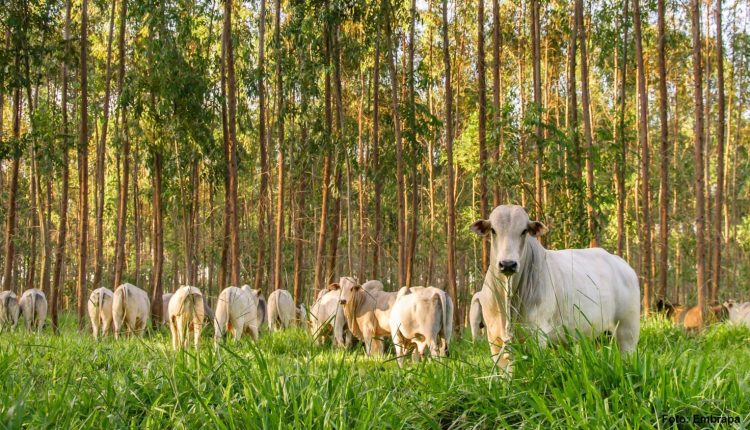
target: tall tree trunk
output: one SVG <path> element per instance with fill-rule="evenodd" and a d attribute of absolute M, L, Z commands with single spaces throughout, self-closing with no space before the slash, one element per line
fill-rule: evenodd
<path fill-rule="evenodd" d="M 304 248 L 304 227 L 306 208 L 305 200 L 308 180 L 307 175 L 307 161 L 300 161 L 299 185 L 296 193 L 297 199 L 297 215 L 294 221 L 295 237 L 294 266 L 294 278 L 293 295 L 296 306 L 304 301 L 302 289 L 303 254 Z M 300 138 L 304 148 L 308 142 L 307 135 L 307 124 L 304 118 L 301 122 Z M 306 110 L 307 103 L 304 95 L 303 97 L 302 106 L 303 111 Z"/>
<path fill-rule="evenodd" d="M 153 326 L 157 326 L 162 320 L 163 302 L 162 304 L 163 284 L 162 280 L 164 260 L 163 214 L 162 201 L 162 176 L 163 164 L 161 148 L 153 147 L 153 152 L 154 168 L 152 176 L 152 194 L 153 192 L 152 209 L 153 216 L 152 225 L 152 259 L 153 263 L 151 277 L 152 305 L 151 310 Z"/>
<path fill-rule="evenodd" d="M 617 235 L 617 253 L 620 257 L 624 255 L 625 240 L 626 236 L 625 231 L 625 218 L 626 190 L 625 177 L 627 162 L 627 140 L 625 136 L 626 87 L 627 77 L 628 28 L 627 21 L 629 0 L 623 0 L 623 11 L 621 19 L 621 25 L 623 29 L 622 58 L 619 104 L 620 104 L 618 135 L 619 139 L 620 149 L 617 160 Z"/>
<path fill-rule="evenodd" d="M 365 148 L 366 144 L 363 138 L 363 110 L 365 94 L 365 80 L 363 71 L 360 68 L 360 96 L 358 114 L 358 140 L 357 144 L 358 150 L 358 166 L 359 170 L 358 187 L 358 191 L 359 245 L 357 275 L 360 281 L 365 281 L 365 270 L 367 247 L 367 241 L 366 200 L 365 183 L 367 179 L 367 172 L 365 156 Z"/>
<path fill-rule="evenodd" d="M 487 176 L 488 175 L 486 139 L 486 86 L 485 63 L 484 17 L 484 0 L 477 0 L 477 52 L 478 94 L 479 101 L 478 112 L 478 128 L 479 150 L 480 174 L 480 214 L 482 219 L 487 219 L 489 215 Z M 488 240 L 482 240 L 482 263 L 481 270 L 487 270 L 490 250 Z"/>
<path fill-rule="evenodd" d="M 230 244 L 229 254 L 230 280 L 231 285 L 239 286 L 239 229 L 237 209 L 238 194 L 238 175 L 236 123 L 236 90 L 231 18 L 232 10 L 232 0 L 225 0 L 224 21 L 224 34 L 226 54 L 228 121 L 228 147 L 226 151 L 227 155 L 228 183 L 229 187 L 227 208 L 228 212 Z"/>
<path fill-rule="evenodd" d="M 416 258 L 416 253 L 418 232 L 419 204 L 418 170 L 416 154 L 412 154 L 411 161 L 411 170 L 410 174 L 411 180 L 411 215 L 409 228 L 404 232 L 408 238 L 408 243 L 405 253 L 405 285 L 411 287 L 413 284 L 414 274 L 414 262 Z M 417 148 L 416 122 L 416 115 L 414 63 L 415 59 L 416 41 L 415 31 L 416 21 L 416 0 L 412 0 L 410 10 L 408 72 L 409 76 L 408 83 L 408 127 L 413 131 L 411 148 Z"/>
<path fill-rule="evenodd" d="M 712 242 L 713 249 L 711 262 L 713 266 L 710 299 L 712 303 L 717 300 L 721 277 L 721 250 L 724 245 L 722 237 L 722 213 L 724 196 L 725 156 L 724 152 L 725 142 L 725 112 L 726 108 L 725 101 L 724 66 L 722 32 L 722 0 L 716 0 L 715 8 L 716 42 L 718 107 L 717 122 L 717 172 L 716 195 L 714 205 L 713 233 Z"/>
<path fill-rule="evenodd" d="M 222 135 L 223 139 L 224 158 L 228 160 L 227 150 L 229 137 L 226 101 L 227 97 L 226 80 L 226 42 L 224 37 L 224 33 L 222 30 L 221 45 L 221 55 L 220 76 L 221 94 L 222 98 L 221 109 Z M 225 210 L 223 228 L 220 267 L 218 279 L 219 288 L 219 292 L 228 286 L 227 279 L 228 270 L 229 236 L 229 225 L 228 210 Z M 225 208 L 228 204 L 228 193 L 229 189 L 228 176 L 224 171 Z"/>
<path fill-rule="evenodd" d="M 345 148 L 340 147 L 343 136 L 343 131 L 344 123 L 342 78 L 340 45 L 338 35 L 339 27 L 335 26 L 329 34 L 331 56 L 327 57 L 333 61 L 334 80 L 333 83 L 333 95 L 335 104 L 334 115 L 335 119 L 334 124 L 334 133 L 336 146 L 335 169 L 335 188 L 336 192 L 333 195 L 333 217 L 331 232 L 328 263 L 327 264 L 326 277 L 327 283 L 333 282 L 333 278 L 336 266 L 338 241 L 340 235 L 342 214 L 341 206 L 342 172 L 341 162 L 339 155 L 343 153 L 345 157 L 348 155 Z"/>
<path fill-rule="evenodd" d="M 575 17 L 581 54 L 581 86 L 582 108 L 584 124 L 584 130 L 586 146 L 586 198 L 587 228 L 591 238 L 589 246 L 594 247 L 598 247 L 600 242 L 597 223 L 595 219 L 594 207 L 595 191 L 593 164 L 593 135 L 591 113 L 591 106 L 589 84 L 589 73 L 586 34 L 586 29 L 584 24 L 583 9 L 583 0 L 575 0 Z"/>
<path fill-rule="evenodd" d="M 501 123 L 501 105 L 500 101 L 502 88 L 502 76 L 500 72 L 500 55 L 502 44 L 500 24 L 499 0 L 492 0 L 493 32 L 493 59 L 492 63 L 493 85 L 493 125 L 496 129 L 496 133 L 497 137 L 494 139 L 493 160 L 496 166 L 500 164 L 500 156 L 504 142 L 503 141 L 504 127 Z M 496 206 L 502 202 L 501 188 L 496 177 L 495 179 L 496 184 L 493 188 L 493 205 Z M 432 43 L 431 37 L 429 42 Z M 485 57 L 481 56 L 482 60 Z"/>
<path fill-rule="evenodd" d="M 116 1 L 112 1 L 110 16 L 109 29 L 107 47 L 105 82 L 105 91 L 103 103 L 103 108 L 102 129 L 100 139 L 97 148 L 96 177 L 96 223 L 95 230 L 96 240 L 95 244 L 96 250 L 94 267 L 95 271 L 92 285 L 92 289 L 100 288 L 102 280 L 104 237 L 103 227 L 104 205 L 105 172 L 106 162 L 106 145 L 109 117 L 109 110 L 111 86 L 111 71 L 112 49 L 116 8 Z"/>
<path fill-rule="evenodd" d="M 325 262 L 325 240 L 327 230 L 330 178 L 332 151 L 333 142 L 326 142 L 327 147 L 323 162 L 323 167 L 321 193 L 321 207 L 320 220 L 317 239 L 313 297 L 316 297 L 319 290 L 323 289 L 325 280 L 323 270 Z M 325 128 L 328 136 L 331 136 L 332 130 L 331 93 L 331 85 L 330 68 L 326 67 L 324 82 Z M 325 46 L 325 62 L 328 67 L 331 61 L 331 29 L 325 24 L 324 36 Z"/>
<path fill-rule="evenodd" d="M 443 0 L 442 21 L 443 54 L 445 73 L 445 134 L 447 181 L 446 197 L 447 215 L 447 290 L 457 310 L 454 314 L 454 327 L 460 327 L 459 312 L 460 307 L 457 298 L 457 292 L 455 258 L 455 216 L 453 154 L 453 97 L 451 83 L 451 71 L 448 30 L 448 0 Z"/>
<path fill-rule="evenodd" d="M 696 287 L 700 321 L 703 322 L 707 309 L 705 259 L 705 229 L 704 176 L 703 144 L 704 134 L 702 58 L 701 47 L 700 12 L 700 0 L 691 0 L 691 13 L 693 76 L 694 90 L 693 98 L 694 104 L 694 128 L 693 132 L 695 176 L 694 180 L 696 245 L 695 251 L 696 259 Z"/>
<path fill-rule="evenodd" d="M 267 215 L 269 170 L 267 150 L 265 84 L 265 42 L 266 0 L 260 0 L 259 34 L 258 79 L 259 126 L 260 179 L 260 187 L 258 201 L 258 228 L 257 232 L 258 238 L 256 260 L 256 270 L 254 284 L 254 289 L 259 289 L 263 286 L 266 242 L 265 236 Z"/>
<path fill-rule="evenodd" d="M 118 68 L 118 92 L 120 99 L 119 107 L 120 111 L 121 153 L 122 166 L 120 171 L 121 175 L 119 183 L 116 236 L 115 241 L 115 265 L 113 285 L 115 288 L 122 284 L 122 277 L 124 268 L 127 216 L 127 206 L 128 198 L 130 146 L 128 133 L 127 106 L 123 99 L 124 81 L 126 62 L 126 47 L 125 43 L 127 16 L 127 0 L 121 0 L 118 46 L 119 63 Z"/>
<path fill-rule="evenodd" d="M 660 127 L 661 131 L 660 138 L 660 224 L 659 278 L 658 298 L 662 300 L 666 299 L 667 290 L 668 262 L 669 250 L 668 246 L 669 226 L 668 212 L 669 208 L 669 143 L 668 102 L 666 68 L 666 59 L 665 46 L 666 42 L 665 29 L 665 0 L 658 0 L 658 57 L 659 81 L 659 95 Z"/>
<path fill-rule="evenodd" d="M 572 32 L 568 48 L 568 86 L 567 90 L 568 100 L 567 116 L 566 121 L 572 143 L 572 151 L 566 151 L 572 164 L 571 169 L 575 187 L 576 202 L 575 206 L 580 209 L 584 203 L 580 191 L 582 175 L 581 156 L 578 119 L 578 115 L 576 67 L 576 59 L 578 31 L 578 20 L 574 17 L 572 21 Z M 574 8 L 577 11 L 577 2 Z M 575 214 L 580 214 L 577 209 Z"/>
<path fill-rule="evenodd" d="M 282 246 L 284 222 L 284 207 L 283 203 L 284 193 L 284 114 L 285 114 L 283 88 L 282 71 L 282 66 L 283 56 L 281 44 L 280 28 L 281 10 L 281 0 L 275 0 L 275 33 L 274 37 L 275 41 L 276 58 L 277 110 L 278 155 L 277 164 L 277 195 L 275 249 L 274 266 L 274 289 L 278 290 L 282 288 Z"/>
<path fill-rule="evenodd" d="M 88 0 L 82 0 L 81 19 L 81 46 L 80 69 L 81 103 L 80 119 L 81 123 L 78 153 L 79 185 L 78 238 L 79 251 L 78 260 L 77 289 L 77 310 L 79 331 L 83 330 L 85 322 L 87 284 L 86 279 L 87 272 L 86 267 L 87 262 L 88 240 L 88 143 L 88 95 L 87 76 L 88 70 L 87 66 L 88 44 L 88 14 L 87 10 Z"/>
<path fill-rule="evenodd" d="M 60 198 L 60 213 L 53 279 L 51 303 L 51 324 L 55 333 L 59 333 L 58 318 L 59 301 L 62 284 L 62 276 L 66 246 L 69 180 L 69 143 L 68 136 L 69 132 L 68 121 L 68 65 L 64 62 L 62 72 L 62 103 L 61 108 L 62 112 L 63 138 L 62 171 L 62 180 Z M 63 40 L 66 50 L 69 50 L 70 40 L 71 0 L 66 0 L 65 22 Z"/>
<path fill-rule="evenodd" d="M 642 307 L 644 314 L 649 315 L 652 291 L 652 262 L 651 253 L 652 249 L 651 238 L 650 195 L 649 189 L 650 179 L 650 159 L 648 141 L 648 96 L 646 86 L 646 82 L 642 40 L 640 8 L 639 0 L 633 0 L 633 19 L 636 49 L 636 58 L 638 78 L 639 124 L 639 138 L 641 149 L 641 199 L 640 203 L 642 214 L 642 235 L 643 241 L 642 248 L 643 266 L 642 270 L 643 286 L 643 300 Z"/>
<path fill-rule="evenodd" d="M 15 151 L 12 162 L 11 173 L 11 180 L 8 201 L 8 208 L 6 218 L 4 260 L 5 264 L 4 268 L 3 277 L 2 290 L 9 290 L 14 286 L 13 279 L 14 255 L 15 249 L 14 247 L 15 225 L 20 163 L 20 151 Z M 19 88 L 15 88 L 13 94 L 13 135 L 14 139 L 20 139 L 21 96 Z"/>
<path fill-rule="evenodd" d="M 536 155 L 535 166 L 535 197 L 534 212 L 539 220 L 543 217 L 543 182 L 542 178 L 543 152 L 542 98 L 541 79 L 541 58 L 540 35 L 540 7 L 539 0 L 531 0 L 531 14 L 532 52 L 533 95 L 534 99 L 535 138 Z M 586 65 L 585 52 L 585 43 L 582 42 L 582 66 Z M 584 67 L 581 68 L 583 73 Z M 585 40 L 582 36 L 582 41 Z"/>
<path fill-rule="evenodd" d="M 389 9 L 386 19 L 386 38 L 388 61 L 389 74 L 391 83 L 391 99 L 394 128 L 396 151 L 396 155 L 397 209 L 397 237 L 398 241 L 397 258 L 397 267 L 398 289 L 406 285 L 405 273 L 406 263 L 405 259 L 406 233 L 406 217 L 405 200 L 404 195 L 405 191 L 403 161 L 403 148 L 399 110 L 398 93 L 398 83 L 396 71 L 394 45 L 391 18 L 393 11 Z"/>
<path fill-rule="evenodd" d="M 379 68 L 380 58 L 379 30 L 375 38 L 375 53 L 373 75 L 373 94 L 372 133 L 372 166 L 374 187 L 374 219 L 373 252 L 371 276 L 373 280 L 379 278 L 379 267 L 381 247 L 381 203 L 382 183 L 380 173 L 379 125 L 379 102 L 380 72 Z"/>
<path fill-rule="evenodd" d="M 338 246 L 338 241 L 340 233 L 341 223 L 341 203 L 340 192 L 342 184 L 342 169 L 336 156 L 334 169 L 335 185 L 335 192 L 333 197 L 332 220 L 331 231 L 329 239 L 329 254 L 326 265 L 325 280 L 326 285 L 334 282 L 334 277 L 336 265 Z"/>

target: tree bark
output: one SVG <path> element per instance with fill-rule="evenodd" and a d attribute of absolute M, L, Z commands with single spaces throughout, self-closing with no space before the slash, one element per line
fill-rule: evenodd
<path fill-rule="evenodd" d="M 658 298 L 662 300 L 666 300 L 667 290 L 668 268 L 669 247 L 668 249 L 669 225 L 668 213 L 669 209 L 669 138 L 668 105 L 665 46 L 666 42 L 665 29 L 665 0 L 658 0 L 658 57 L 659 81 L 659 95 L 660 127 L 661 131 L 660 138 L 660 228 L 659 277 L 658 281 L 659 285 Z"/>
<path fill-rule="evenodd" d="M 83 330 L 85 323 L 87 283 L 86 279 L 87 271 L 86 267 L 88 246 L 88 161 L 88 94 L 87 78 L 88 70 L 87 66 L 88 46 L 88 0 L 82 0 L 81 19 L 81 43 L 80 70 L 81 104 L 80 119 L 81 123 L 78 153 L 79 185 L 78 238 L 79 251 L 78 258 L 77 289 L 77 310 L 79 331 Z"/>
<path fill-rule="evenodd" d="M 278 154 L 277 165 L 277 195 L 275 249 L 274 266 L 274 290 L 282 289 L 282 248 L 284 221 L 284 206 L 283 202 L 284 194 L 284 116 L 285 112 L 283 90 L 282 66 L 283 56 L 281 44 L 280 28 L 281 12 L 281 0 L 275 0 L 275 41 L 276 57 L 277 111 Z"/>
<path fill-rule="evenodd" d="M 152 177 L 152 193 L 153 191 L 152 208 L 153 215 L 152 224 L 152 257 L 153 263 L 151 277 L 151 289 L 152 293 L 151 306 L 152 322 L 155 327 L 161 323 L 162 319 L 163 303 L 162 304 L 163 284 L 162 280 L 164 260 L 163 210 L 162 205 L 162 176 L 163 164 L 161 148 L 153 147 L 152 151 L 154 166 Z"/>
<path fill-rule="evenodd" d="M 232 36 L 232 0 L 225 0 L 224 21 L 224 34 L 226 54 L 227 87 L 228 135 L 227 162 L 229 191 L 227 208 L 228 212 L 230 244 L 229 254 L 230 280 L 232 286 L 239 286 L 239 229 L 237 209 L 238 194 L 238 175 L 236 123 L 236 85 Z"/>
<path fill-rule="evenodd" d="M 386 38 L 388 61 L 389 74 L 391 83 L 391 99 L 394 129 L 396 152 L 396 171 L 397 193 L 396 199 L 398 207 L 397 218 L 397 237 L 398 241 L 397 256 L 397 265 L 398 289 L 406 285 L 405 273 L 406 271 L 406 226 L 405 191 L 403 161 L 403 148 L 399 110 L 398 93 L 398 83 L 394 56 L 393 39 L 391 20 L 391 15 L 393 11 L 389 10 L 386 20 Z"/>
<path fill-rule="evenodd" d="M 487 176 L 488 176 L 486 137 L 486 86 L 485 63 L 484 17 L 484 0 L 477 0 L 477 52 L 478 96 L 479 100 L 478 113 L 478 129 L 480 170 L 479 174 L 480 178 L 480 215 L 482 219 L 488 219 L 489 213 Z M 482 263 L 481 270 L 487 270 L 490 250 L 488 240 L 481 240 L 482 246 Z"/>
<path fill-rule="evenodd" d="M 106 145 L 109 117 L 109 110 L 111 86 L 111 71 L 112 49 L 116 8 L 116 1 L 112 1 L 110 16 L 109 29 L 107 47 L 105 81 L 105 91 L 103 103 L 103 108 L 102 129 L 100 139 L 97 148 L 96 177 L 96 223 L 95 230 L 96 240 L 95 244 L 96 250 L 94 268 L 94 277 L 92 285 L 92 289 L 100 288 L 102 280 L 104 244 L 103 220 L 104 212 L 104 199 L 106 156 Z"/>
<path fill-rule="evenodd" d="M 259 131 L 260 181 L 260 187 L 258 201 L 258 228 L 257 232 L 258 238 L 256 260 L 256 270 L 254 284 L 254 289 L 259 289 L 263 286 L 266 242 L 265 238 L 268 197 L 268 184 L 270 175 L 267 152 L 265 82 L 265 40 L 266 0 L 260 0 L 259 34 L 258 79 Z"/>
<path fill-rule="evenodd" d="M 69 150 L 68 101 L 68 72 L 67 63 L 63 63 L 62 76 L 62 118 L 63 132 L 62 177 L 60 200 L 60 213 L 53 279 L 51 303 L 51 323 L 54 333 L 59 334 L 58 316 L 59 300 L 62 285 L 62 276 L 66 246 L 69 180 Z M 70 48 L 71 0 L 66 0 L 65 22 L 63 40 L 66 51 Z"/>
<path fill-rule="evenodd" d="M 543 155 L 543 136 L 542 113 L 541 64 L 540 29 L 540 7 L 539 0 L 531 0 L 531 14 L 532 52 L 533 95 L 534 99 L 535 141 L 536 152 L 535 169 L 535 202 L 534 209 L 537 219 L 543 219 L 543 181 L 542 177 Z M 585 39 L 582 34 L 582 72 L 586 66 L 585 51 Z"/>
<path fill-rule="evenodd" d="M 121 134 L 121 156 L 122 164 L 119 185 L 116 235 L 115 240 L 115 265 L 113 286 L 116 288 L 121 285 L 125 259 L 125 252 L 129 174 L 130 143 L 127 128 L 127 102 L 123 100 L 124 80 L 126 61 L 126 47 L 125 42 L 126 38 L 127 4 L 128 0 L 121 0 L 120 17 L 120 24 L 118 40 L 119 61 L 118 82 L 118 92 L 120 99 L 119 106 Z"/>
<path fill-rule="evenodd" d="M 448 30 L 448 0 L 443 0 L 442 21 L 443 54 L 445 73 L 445 132 L 446 154 L 447 184 L 446 195 L 447 217 L 447 290 L 457 310 L 454 314 L 454 327 L 460 327 L 459 312 L 460 307 L 457 298 L 456 272 L 455 261 L 455 216 L 453 154 L 453 97 L 451 83 L 451 71 Z"/>
<path fill-rule="evenodd" d="M 652 249 L 651 238 L 650 195 L 649 187 L 650 181 L 650 153 L 648 141 L 648 96 L 646 86 L 645 67 L 643 53 L 641 25 L 640 8 L 639 0 L 633 0 L 633 19 L 636 48 L 636 58 L 638 78 L 639 124 L 639 138 L 641 149 L 641 197 L 640 206 L 642 218 L 642 225 L 640 235 L 643 239 L 642 249 L 643 265 L 642 271 L 643 287 L 643 300 L 642 307 L 644 315 L 649 315 L 652 291 L 652 262 L 651 253 Z"/>
<path fill-rule="evenodd" d="M 15 250 L 14 245 L 14 241 L 16 222 L 16 212 L 20 162 L 20 151 L 14 151 L 11 169 L 11 179 L 8 200 L 8 207 L 5 230 L 4 269 L 3 276 L 2 291 L 9 290 L 14 286 L 13 279 L 14 256 Z M 16 88 L 13 92 L 13 135 L 14 139 L 20 139 L 21 98 L 20 89 Z M 20 291 L 16 291 L 18 292 L 20 298 Z"/>
<path fill-rule="evenodd" d="M 374 187 L 374 219 L 373 252 L 371 276 L 373 280 L 379 278 L 379 267 L 381 248 L 381 200 L 382 187 L 380 167 L 379 128 L 379 100 L 380 72 L 379 68 L 380 56 L 379 32 L 378 30 L 375 39 L 375 53 L 373 75 L 373 87 L 372 140 L 372 166 Z"/>
<path fill-rule="evenodd" d="M 619 133 L 618 134 L 620 147 L 620 151 L 617 160 L 617 208 L 617 254 L 623 257 L 624 253 L 626 235 L 625 232 L 625 215 L 626 195 L 625 172 L 626 174 L 628 144 L 625 135 L 626 90 L 627 74 L 628 30 L 627 21 L 629 0 L 623 0 L 623 11 L 621 21 L 621 25 L 623 29 L 622 58 L 620 89 Z"/>
<path fill-rule="evenodd" d="M 584 126 L 584 131 L 586 146 L 586 197 L 587 229 L 591 237 L 589 247 L 598 247 L 600 242 L 597 223 L 595 218 L 594 207 L 595 191 L 593 161 L 593 135 L 591 113 L 591 106 L 589 84 L 589 72 L 586 37 L 586 29 L 584 24 L 583 9 L 583 0 L 575 0 L 575 16 L 581 55 L 581 85 L 582 107 Z"/>
<path fill-rule="evenodd" d="M 703 144 L 704 134 L 703 99 L 703 86 L 700 17 L 700 0 L 691 0 L 691 16 L 693 75 L 694 92 L 693 96 L 694 106 L 694 124 L 693 135 L 695 176 L 694 181 L 696 245 L 695 251 L 696 259 L 696 280 L 697 298 L 699 310 L 699 320 L 703 323 L 707 308 L 705 262 L 705 229 L 704 176 Z"/>
<path fill-rule="evenodd" d="M 360 69 L 360 97 L 358 115 L 358 140 L 357 144 L 358 150 L 358 166 L 359 170 L 358 187 L 358 209 L 359 245 L 357 275 L 360 281 L 365 281 L 365 269 L 367 249 L 366 193 L 365 190 L 365 183 L 367 179 L 367 170 L 365 156 L 365 148 L 366 144 L 363 138 L 363 109 L 365 94 L 365 82 L 364 73 Z"/>
<path fill-rule="evenodd" d="M 711 262 L 713 266 L 710 299 L 713 304 L 718 298 L 718 293 L 720 288 L 722 247 L 724 246 L 722 235 L 722 214 L 724 199 L 725 156 L 724 152 L 725 142 L 725 126 L 726 104 L 725 100 L 724 67 L 722 30 L 722 0 L 715 0 L 716 4 L 714 13 L 716 29 L 717 86 L 718 105 L 717 122 L 717 171 L 716 194 L 714 205 L 713 233 L 712 242 L 713 250 Z"/>
<path fill-rule="evenodd" d="M 500 32 L 499 0 L 492 0 L 493 32 L 493 59 L 492 63 L 493 85 L 493 125 L 496 129 L 496 133 L 498 137 L 494 140 L 493 159 L 495 166 L 499 166 L 501 153 L 504 144 L 503 139 L 504 131 L 504 127 L 501 121 L 501 111 L 502 107 L 500 102 L 502 87 L 502 76 L 500 72 L 500 54 L 502 46 L 501 31 Z M 497 182 L 493 188 L 493 205 L 496 206 L 500 204 L 502 200 L 501 186 Z M 498 182 L 497 177 L 494 181 Z M 430 44 L 432 42 L 430 37 Z"/>

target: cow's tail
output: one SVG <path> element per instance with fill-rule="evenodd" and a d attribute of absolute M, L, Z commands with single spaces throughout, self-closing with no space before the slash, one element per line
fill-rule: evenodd
<path fill-rule="evenodd" d="M 453 327 L 453 308 L 450 297 L 448 295 L 444 290 L 439 293 L 441 304 L 441 308 L 443 319 L 442 325 L 443 337 L 445 340 L 445 350 L 447 354 L 448 347 L 452 333 Z"/>
<path fill-rule="evenodd" d="M 397 299 L 401 297 L 412 293 L 409 287 L 404 286 L 398 291 L 397 295 Z"/>
<path fill-rule="evenodd" d="M 122 299 L 123 309 L 122 307 L 123 313 L 122 311 L 123 322 L 122 326 L 124 326 L 128 324 L 127 316 L 128 300 L 128 289 L 129 291 L 128 285 L 124 285 L 122 288 Z"/>

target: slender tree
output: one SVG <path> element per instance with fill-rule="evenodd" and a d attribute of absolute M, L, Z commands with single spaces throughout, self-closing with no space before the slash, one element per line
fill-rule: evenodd
<path fill-rule="evenodd" d="M 626 193 L 625 177 L 627 161 L 628 144 L 625 133 L 626 92 L 628 52 L 628 33 L 629 27 L 627 23 L 629 0 L 623 0 L 623 10 L 621 20 L 621 26 L 623 34 L 622 41 L 622 55 L 620 75 L 620 83 L 619 106 L 620 106 L 618 132 L 620 151 L 617 159 L 618 163 L 616 176 L 617 184 L 617 254 L 623 257 L 625 246 L 625 215 Z"/>
<path fill-rule="evenodd" d="M 724 57 L 722 33 L 722 0 L 716 0 L 714 13 L 716 29 L 717 86 L 718 109 L 717 118 L 717 140 L 716 193 L 714 205 L 714 214 L 712 226 L 713 230 L 712 241 L 712 277 L 710 299 L 712 303 L 718 299 L 718 294 L 721 278 L 721 265 L 722 249 L 725 245 L 722 236 L 723 211 L 724 207 L 725 167 L 725 124 L 726 108 L 724 74 Z"/>
<path fill-rule="evenodd" d="M 258 201 L 258 228 L 257 232 L 258 238 L 256 260 L 256 268 L 254 284 L 254 289 L 259 289 L 263 286 L 266 239 L 265 239 L 268 197 L 268 187 L 270 172 L 268 162 L 267 146 L 266 115 L 265 72 L 265 43 L 266 11 L 266 0 L 260 0 L 258 56 L 258 87 L 259 121 L 258 125 L 260 166 L 260 187 Z"/>
<path fill-rule="evenodd" d="M 374 66 L 373 71 L 373 100 L 372 123 L 372 168 L 374 180 L 373 189 L 374 197 L 374 215 L 373 254 L 371 275 L 372 279 L 378 279 L 379 275 L 379 266 L 381 247 L 381 202 L 382 184 L 380 176 L 379 118 L 379 99 L 380 77 L 379 62 L 380 64 L 380 47 L 377 36 L 375 38 Z M 376 29 L 376 36 L 379 35 L 378 29 Z"/>
<path fill-rule="evenodd" d="M 443 0 L 442 22 L 443 55 L 445 74 L 445 136 L 447 181 L 446 196 L 447 218 L 447 290 L 453 302 L 458 306 L 457 295 L 455 256 L 455 212 L 454 189 L 453 140 L 453 98 L 451 82 L 451 68 L 448 31 L 448 0 Z M 460 327 L 459 317 L 460 313 L 458 309 L 454 314 L 454 321 L 455 327 Z"/>
<path fill-rule="evenodd" d="M 108 127 L 111 83 L 111 71 L 112 49 L 116 8 L 116 1 L 113 1 L 111 7 L 107 45 L 105 83 L 105 92 L 103 102 L 103 112 L 101 133 L 97 148 L 96 175 L 96 197 L 95 202 L 96 206 L 95 245 L 96 250 L 94 268 L 94 277 L 92 285 L 92 290 L 101 287 L 103 265 L 104 243 L 104 232 L 103 228 L 104 214 L 104 196 L 105 180 L 106 158 L 106 143 Z"/>
<path fill-rule="evenodd" d="M 80 119 L 81 123 L 80 130 L 80 139 L 78 151 L 79 194 L 78 211 L 78 245 L 77 304 L 78 323 L 79 331 L 83 330 L 85 322 L 87 282 L 86 284 L 87 269 L 88 233 L 88 150 L 88 82 L 87 78 L 88 72 L 87 62 L 88 50 L 88 0 L 82 0 L 81 13 L 81 29 L 80 82 L 81 90 Z"/>
<path fill-rule="evenodd" d="M 122 162 L 119 185 L 116 234 L 115 241 L 115 254 L 114 287 L 121 285 L 125 259 L 125 252 L 129 173 L 130 146 L 128 132 L 127 102 L 124 98 L 124 81 L 126 66 L 126 48 L 127 0 L 121 0 L 118 42 L 118 84 L 120 123 L 120 142 L 122 146 L 120 156 Z"/>
<path fill-rule="evenodd" d="M 540 22 L 540 7 L 539 0 L 531 0 L 531 9 L 530 13 L 531 21 L 532 45 L 532 65 L 533 85 L 535 131 L 534 142 L 536 149 L 535 172 L 535 203 L 534 208 L 537 218 L 542 218 L 543 212 L 543 181 L 542 177 L 543 155 L 543 142 L 542 106 L 541 71 Z M 586 66 L 585 49 L 585 37 L 582 33 L 582 76 Z M 584 92 L 584 108 L 586 105 L 586 92 Z M 587 91 L 587 81 L 584 85 L 584 91 Z"/>
<path fill-rule="evenodd" d="M 479 149 L 480 171 L 480 211 L 482 219 L 488 219 L 489 213 L 487 176 L 488 176 L 486 137 L 486 85 L 485 62 L 484 16 L 484 0 L 477 0 L 477 71 L 479 104 L 478 109 L 478 129 Z M 489 256 L 489 241 L 482 239 L 482 270 L 486 270 L 488 266 Z"/>
<path fill-rule="evenodd" d="M 704 148 L 703 86 L 700 19 L 700 0 L 691 0 L 691 14 L 693 77 L 694 91 L 693 95 L 694 109 L 693 141 L 694 145 L 694 176 L 696 246 L 695 250 L 696 260 L 696 287 L 700 322 L 704 321 L 707 309 L 705 261 L 705 233 L 704 164 L 703 156 Z"/>
<path fill-rule="evenodd" d="M 275 43 L 276 57 L 277 113 L 278 154 L 277 165 L 277 193 L 275 246 L 274 267 L 274 289 L 280 289 L 282 286 L 282 245 L 284 226 L 284 120 L 285 109 L 284 105 L 282 63 L 283 59 L 280 30 L 281 24 L 281 0 L 275 0 L 275 22 L 274 37 Z"/>
<path fill-rule="evenodd" d="M 666 299 L 667 285 L 669 248 L 668 247 L 669 225 L 668 213 L 669 207 L 669 143 L 668 102 L 666 68 L 666 58 L 665 47 L 666 43 L 665 28 L 665 0 L 658 0 L 658 58 L 659 82 L 660 147 L 660 217 L 659 224 L 660 228 L 658 296 L 662 300 Z"/>
<path fill-rule="evenodd" d="M 51 304 L 51 319 L 52 327 L 55 333 L 59 333 L 58 317 L 59 301 L 62 285 L 62 275 L 65 258 L 67 231 L 67 224 L 69 181 L 69 135 L 68 112 L 68 63 L 63 61 L 62 72 L 62 90 L 61 103 L 63 132 L 62 145 L 62 180 L 60 196 L 60 208 L 57 244 L 53 277 Z M 64 49 L 68 52 L 70 48 L 71 0 L 66 0 L 65 22 L 63 36 Z"/>
<path fill-rule="evenodd" d="M 228 128 L 229 133 L 228 140 L 229 146 L 226 151 L 228 156 L 227 163 L 229 188 L 227 209 L 228 211 L 230 243 L 229 257 L 230 261 L 230 285 L 238 286 L 240 281 L 239 264 L 239 227 L 237 210 L 238 174 L 236 120 L 236 84 L 232 34 L 232 0 L 225 0 L 224 19 L 224 36 L 226 52 Z"/>
<path fill-rule="evenodd" d="M 642 268 L 643 290 L 643 311 L 647 316 L 650 309 L 652 290 L 652 262 L 651 253 L 652 249 L 651 238 L 650 197 L 649 187 L 650 181 L 650 159 L 648 141 L 648 96 L 646 86 L 645 68 L 643 52 L 640 9 L 639 0 L 633 0 L 633 20 L 636 49 L 636 59 L 638 78 L 639 124 L 639 140 L 641 148 L 641 174 L 640 183 L 641 187 L 640 204 L 642 223 L 642 236 L 643 240 L 642 247 L 643 264 Z"/>

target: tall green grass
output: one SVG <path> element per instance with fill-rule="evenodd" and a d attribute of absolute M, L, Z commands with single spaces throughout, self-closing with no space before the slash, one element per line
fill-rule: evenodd
<path fill-rule="evenodd" d="M 672 426 L 666 417 L 683 416 L 691 422 L 693 414 L 739 416 L 745 426 L 750 420 L 750 330 L 718 324 L 699 336 L 688 335 L 660 320 L 645 321 L 637 354 L 625 359 L 607 342 L 582 341 L 573 345 L 542 350 L 531 343 L 515 346 L 514 377 L 508 380 L 495 374 L 486 342 L 473 343 L 466 337 L 451 346 L 451 358 L 408 365 L 401 370 L 391 358 L 367 358 L 361 350 L 345 351 L 314 345 L 307 333 L 298 328 L 262 337 L 256 345 L 247 338 L 238 343 L 229 342 L 216 354 L 208 337 L 198 351 L 172 352 L 166 330 L 141 339 L 96 342 L 87 334 L 77 333 L 73 319 L 65 319 L 61 336 L 28 334 L 23 331 L 0 335 L 0 426 L 4 428 L 243 428 L 351 428 L 667 428 Z"/>

